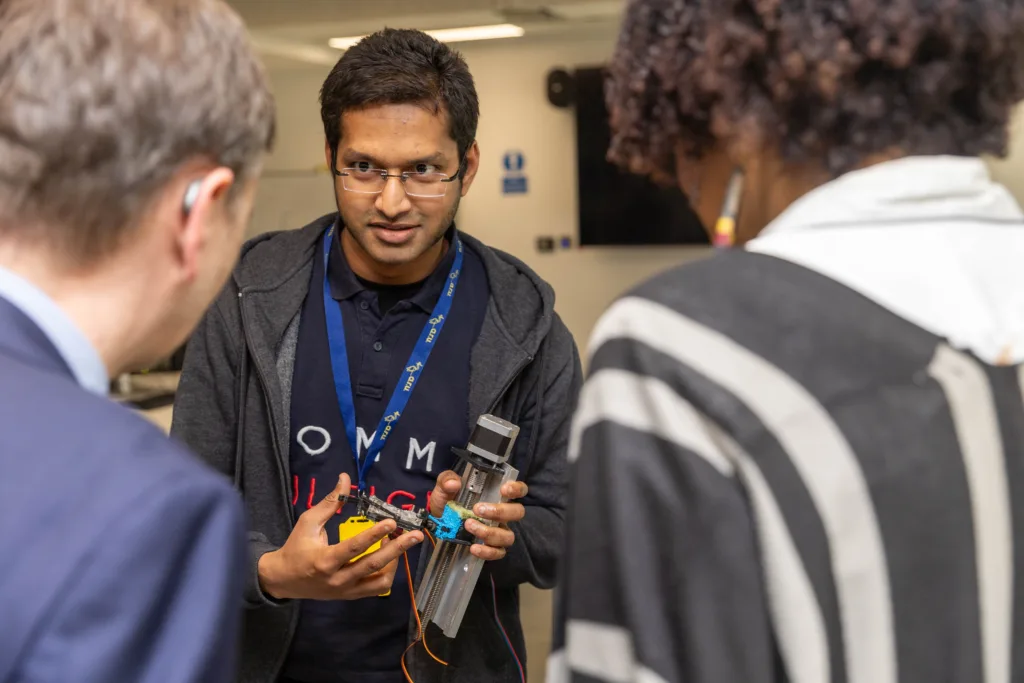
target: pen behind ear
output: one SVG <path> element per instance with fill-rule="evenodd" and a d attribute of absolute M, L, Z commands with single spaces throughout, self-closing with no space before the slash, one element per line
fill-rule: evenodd
<path fill-rule="evenodd" d="M 714 247 L 732 247 L 735 243 L 736 224 L 744 182 L 744 176 L 742 170 L 737 167 L 730 178 L 720 215 L 716 222 L 714 230 L 713 243 Z"/>

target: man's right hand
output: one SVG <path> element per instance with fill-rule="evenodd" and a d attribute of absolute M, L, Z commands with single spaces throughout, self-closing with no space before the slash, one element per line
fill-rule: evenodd
<path fill-rule="evenodd" d="M 300 516 L 292 533 L 280 549 L 263 554 L 258 561 L 258 574 L 262 591 L 277 599 L 351 600 L 380 595 L 390 590 L 397 567 L 397 560 L 403 553 L 423 540 L 422 532 L 407 532 L 394 539 L 386 538 L 397 529 L 394 520 L 386 520 L 351 538 L 331 546 L 324 527 L 340 509 L 339 497 L 350 493 L 351 482 L 348 474 L 341 474 L 335 489 L 325 498 Z M 380 550 L 351 562 L 378 541 L 384 541 Z"/>

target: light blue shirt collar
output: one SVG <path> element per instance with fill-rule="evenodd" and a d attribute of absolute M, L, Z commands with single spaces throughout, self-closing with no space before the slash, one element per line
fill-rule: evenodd
<path fill-rule="evenodd" d="M 107 396 L 109 388 L 109 378 L 107 369 L 95 348 L 69 317 L 42 291 L 27 280 L 0 266 L 0 296 L 20 310 L 41 329 L 60 354 L 70 369 L 79 385 L 85 389 L 98 395 Z"/>

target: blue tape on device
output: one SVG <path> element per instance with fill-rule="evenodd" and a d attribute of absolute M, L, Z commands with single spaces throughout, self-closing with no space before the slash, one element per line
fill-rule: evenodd
<path fill-rule="evenodd" d="M 475 537 L 464 528 L 466 520 L 476 518 L 472 511 L 458 504 L 449 502 L 445 507 L 440 517 L 430 516 L 436 525 L 434 535 L 439 540 L 461 543 L 472 543 Z"/>

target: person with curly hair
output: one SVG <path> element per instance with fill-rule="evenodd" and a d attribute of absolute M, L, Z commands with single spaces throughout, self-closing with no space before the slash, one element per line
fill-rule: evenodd
<path fill-rule="evenodd" d="M 632 0 L 610 69 L 607 96 L 614 134 L 609 158 L 631 170 L 683 188 L 720 249 L 712 256 L 653 278 L 613 304 L 596 326 L 570 443 L 572 491 L 549 683 L 612 681 L 619 683 L 1005 683 L 1024 680 L 1024 334 L 1024 214 L 1008 191 L 990 178 L 982 156 L 1006 156 L 1011 115 L 1024 96 L 1024 1 L 999 0 Z"/>

